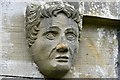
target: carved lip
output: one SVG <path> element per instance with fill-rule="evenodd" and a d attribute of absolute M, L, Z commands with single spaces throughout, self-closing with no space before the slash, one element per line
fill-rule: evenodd
<path fill-rule="evenodd" d="M 69 57 L 65 56 L 59 56 L 55 58 L 57 61 L 58 62 L 68 62 Z"/>

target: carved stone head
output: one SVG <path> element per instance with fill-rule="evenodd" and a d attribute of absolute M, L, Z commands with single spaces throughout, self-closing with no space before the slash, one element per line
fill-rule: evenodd
<path fill-rule="evenodd" d="M 70 69 L 72 65 L 73 57 L 78 51 L 79 40 L 80 34 L 80 25 L 79 27 L 80 19 L 79 12 L 72 7 L 68 5 L 64 4 L 59 4 L 47 6 L 43 6 L 32 4 L 31 5 L 27 7 L 26 14 L 26 32 L 27 32 L 26 36 L 28 41 L 29 47 L 31 51 L 32 56 L 35 62 L 39 68 L 39 70 L 45 77 L 50 78 L 60 78 L 64 76 Z"/>

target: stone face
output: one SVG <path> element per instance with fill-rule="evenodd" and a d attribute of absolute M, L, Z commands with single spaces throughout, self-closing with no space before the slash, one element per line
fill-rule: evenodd
<path fill-rule="evenodd" d="M 31 59 L 29 53 L 25 36 L 24 16 L 27 4 L 31 2 L 26 1 L 22 2 L 9 2 L 3 1 L 0 6 L 0 19 L 1 17 L 0 26 L 0 67 L 0 75 L 22 76 L 31 77 L 43 77 L 38 71 L 36 66 Z M 116 59 L 118 52 L 118 44 L 116 34 L 117 33 L 115 28 L 108 28 L 105 26 L 97 24 L 95 26 L 94 24 L 97 20 L 90 24 L 83 25 L 83 27 L 81 35 L 80 48 L 79 53 L 75 56 L 75 60 L 72 67 L 69 72 L 65 77 L 82 78 L 113 78 L 117 77 L 115 70 L 116 64 L 115 66 Z M 114 19 L 118 19 L 120 12 L 119 6 L 118 6 L 120 2 L 85 2 L 81 3 L 83 7 L 82 8 L 84 9 L 79 9 L 80 11 L 83 10 L 84 15 L 95 16 Z"/>
<path fill-rule="evenodd" d="M 71 67 L 73 62 L 73 58 L 76 53 L 78 53 L 79 46 L 78 43 L 79 45 L 80 27 L 82 26 L 79 26 L 80 20 L 79 12 L 76 11 L 76 9 L 70 6 L 67 5 L 69 4 L 58 4 L 50 5 L 50 7 L 41 9 L 40 5 L 32 4 L 26 8 L 26 30 L 27 34 L 26 36 L 28 41 L 29 47 L 29 48 L 31 51 L 32 56 L 39 69 L 39 70 L 45 77 L 50 78 L 61 78 L 65 76 L 67 74 Z"/>
<path fill-rule="evenodd" d="M 45 32 L 44 29 L 48 27 L 48 26 L 43 25 L 45 24 L 43 23 L 49 20 L 42 21 L 40 27 L 39 27 L 41 30 L 42 31 L 38 33 L 38 37 L 39 36 L 35 42 L 31 47 L 32 55 L 33 53 L 34 60 L 39 67 L 39 71 L 41 71 L 46 77 L 51 78 L 56 78 L 54 77 L 60 78 L 64 76 L 69 70 L 71 66 L 73 61 L 72 59 L 74 55 L 75 55 L 78 50 L 77 43 L 78 45 L 78 34 L 74 34 L 72 29 L 75 28 L 77 28 L 77 29 L 75 29 L 75 31 L 77 31 L 78 33 L 78 27 L 74 25 L 75 26 L 71 28 L 69 24 L 64 23 L 68 21 L 65 21 L 61 23 L 60 17 L 64 18 L 67 17 L 60 14 L 56 15 L 59 16 L 52 19 L 55 22 L 52 22 L 53 26 L 51 27 L 50 25 L 49 28 L 51 29 L 47 29 Z M 54 29 L 56 33 L 48 32 L 47 31 L 48 30 L 53 31 Z M 40 36 L 44 33 L 45 33 L 47 32 L 47 34 L 43 36 Z M 67 29 L 71 29 L 72 30 L 71 31 L 72 32 L 67 31 Z M 58 25 L 56 28 L 53 24 Z M 44 26 L 44 28 L 41 28 L 42 27 Z M 58 30 L 55 30 L 56 29 Z M 66 34 L 63 34 L 64 33 Z"/>

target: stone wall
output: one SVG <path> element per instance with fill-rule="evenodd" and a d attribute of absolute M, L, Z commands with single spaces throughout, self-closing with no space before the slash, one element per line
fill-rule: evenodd
<path fill-rule="evenodd" d="M 26 0 L 22 1 L 18 0 L 5 0 L 7 1 L 2 0 L 0 7 L 0 45 L 0 76 L 1 78 L 6 77 L 28 77 L 39 78 L 43 77 L 38 71 L 36 66 L 32 60 L 30 55 L 28 49 L 25 37 L 24 18 L 25 11 L 27 4 L 28 4 L 32 2 L 40 2 L 44 3 L 43 0 L 31 0 L 33 1 Z M 115 26 L 113 25 L 105 25 L 97 23 L 98 24 L 93 24 L 97 21 L 92 22 L 94 23 L 86 23 L 83 25 L 83 29 L 81 35 L 80 49 L 78 54 L 75 56 L 75 60 L 74 65 L 71 70 L 65 77 L 82 78 L 116 78 L 117 76 L 115 63 L 117 62 L 118 47 L 117 36 L 117 31 Z M 90 2 L 90 0 L 88 1 L 79 1 L 76 3 L 69 3 L 77 6 L 74 6 L 78 9 L 81 14 L 84 14 L 84 16 L 88 15 L 89 16 L 93 16 L 98 17 L 97 20 L 100 17 L 104 18 L 113 19 L 119 19 L 120 14 L 120 10 L 119 6 L 120 4 L 119 0 L 116 0 L 112 2 L 96 2 Z M 87 20 L 88 22 L 87 18 L 84 22 Z"/>

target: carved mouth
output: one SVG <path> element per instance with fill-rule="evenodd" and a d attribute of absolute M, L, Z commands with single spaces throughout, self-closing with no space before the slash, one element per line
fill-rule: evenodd
<path fill-rule="evenodd" d="M 70 59 L 66 56 L 58 56 L 60 57 L 56 57 L 58 63 L 59 62 L 68 62 L 68 59 Z"/>

